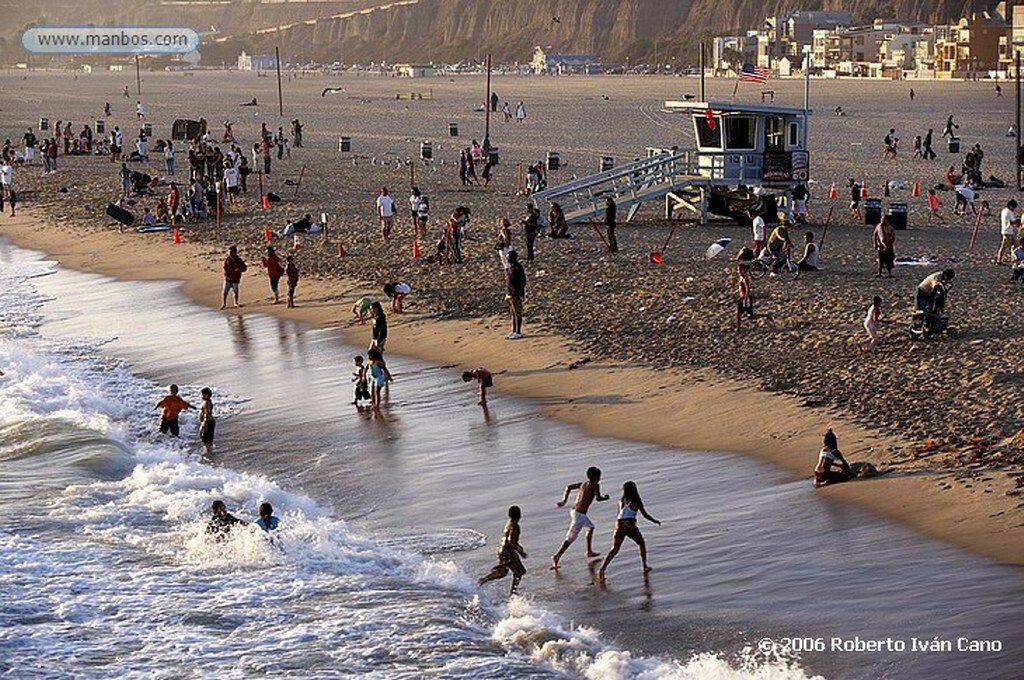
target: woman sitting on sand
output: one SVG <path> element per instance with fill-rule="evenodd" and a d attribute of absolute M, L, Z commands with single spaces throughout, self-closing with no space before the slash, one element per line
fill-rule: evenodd
<path fill-rule="evenodd" d="M 820 451 L 818 461 L 813 473 L 815 487 L 847 481 L 853 476 L 849 465 L 838 448 L 837 437 L 830 427 L 823 438 L 823 447 Z M 839 471 L 833 470 L 835 465 L 839 465 Z"/>
<path fill-rule="evenodd" d="M 564 212 L 558 203 L 552 202 L 548 214 L 548 220 L 550 228 L 548 236 L 552 238 L 565 238 L 569 236 L 568 232 L 568 228 Z"/>

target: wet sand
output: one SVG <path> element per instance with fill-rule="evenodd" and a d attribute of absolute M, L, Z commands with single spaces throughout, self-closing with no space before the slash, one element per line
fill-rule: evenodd
<path fill-rule="evenodd" d="M 45 177 L 21 168 L 16 177 L 28 219 L 0 218 L 0 229 L 20 244 L 46 251 L 69 266 L 128 278 L 182 280 L 190 298 L 219 307 L 219 266 L 226 244 L 237 243 L 252 267 L 243 284 L 243 313 L 258 311 L 343 330 L 354 343 L 368 339 L 370 329 L 350 323 L 351 301 L 389 280 L 408 280 L 414 287 L 407 315 L 391 317 L 390 350 L 446 364 L 485 365 L 498 375 L 494 399 L 506 392 L 537 397 L 549 414 L 581 425 L 587 433 L 660 443 L 687 450 L 727 450 L 761 456 L 803 478 L 809 475 L 824 428 L 834 426 L 848 459 L 874 462 L 887 475 L 816 492 L 858 502 L 869 509 L 1006 563 L 1024 564 L 1020 536 L 1020 400 L 1003 398 L 1019 384 L 1022 327 L 1008 270 L 987 264 L 997 239 L 995 217 L 985 220 L 976 252 L 965 253 L 972 223 L 966 219 L 924 229 L 922 200 L 896 193 L 912 204 L 911 230 L 897 233 L 897 255 L 965 256 L 950 304 L 960 335 L 912 349 L 903 337 L 914 284 L 931 268 L 898 267 L 896 280 L 876 282 L 868 228 L 851 222 L 841 200 L 828 201 L 826 184 L 852 175 L 880 188 L 884 179 L 937 181 L 947 154 L 931 165 L 902 158 L 887 168 L 880 164 L 880 127 L 902 120 L 902 148 L 921 124 L 941 128 L 949 104 L 975 108 L 962 120 L 965 143 L 976 137 L 986 148 L 986 176 L 1008 166 L 1003 131 L 1013 105 L 982 84 L 913 83 L 918 95 L 911 110 L 904 83 L 874 83 L 839 83 L 815 83 L 811 151 L 815 216 L 835 206 L 824 252 L 826 270 L 793 283 L 764 280 L 754 284 L 761 308 L 778 316 L 778 323 L 733 330 L 729 262 L 697 260 L 709 242 L 725 235 L 746 242 L 748 230 L 734 225 L 688 226 L 675 237 L 660 269 L 646 261 L 667 234 L 657 206 L 644 207 L 637 225 L 621 228 L 622 254 L 606 258 L 581 226 L 569 242 L 542 242 L 530 277 L 525 340 L 507 342 L 500 268 L 490 246 L 493 220 L 504 214 L 517 223 L 524 199 L 515 196 L 515 162 L 539 160 L 547 149 L 560 150 L 567 166 L 551 182 L 594 171 L 600 155 L 631 158 L 648 146 L 686 145 L 683 120 L 657 113 L 661 100 L 697 90 L 695 79 L 497 79 L 493 87 L 503 97 L 526 100 L 530 117 L 521 125 L 492 121 L 492 138 L 503 149 L 495 180 L 488 189 L 459 189 L 451 148 L 483 124 L 472 108 L 483 79 L 412 81 L 343 76 L 346 92 L 334 100 L 318 96 L 328 78 L 286 81 L 287 115 L 278 122 L 269 80 L 247 75 L 147 73 L 145 101 L 158 138 L 205 93 L 218 90 L 223 98 L 198 110 L 212 122 L 257 112 L 236 105 L 259 92 L 259 115 L 235 124 L 236 135 L 251 144 L 263 115 L 281 125 L 297 115 L 307 123 L 306 145 L 272 173 L 270 187 L 287 200 L 266 214 L 249 201 L 228 213 L 220 230 L 204 224 L 185 231 L 185 244 L 171 245 L 169 234 L 119 234 L 101 212 L 118 187 L 114 165 L 101 158 L 63 158 L 60 173 Z M 473 207 L 473 234 L 462 269 L 412 260 L 409 229 L 400 215 L 395 239 L 381 245 L 373 217 L 373 199 L 381 183 L 390 183 L 401 206 L 407 193 L 410 168 L 395 159 L 415 158 L 420 139 L 435 140 L 435 164 L 415 164 L 416 181 L 431 198 L 433 235 L 454 204 Z M 40 115 L 94 120 L 109 97 L 124 128 L 133 129 L 128 103 L 114 99 L 120 80 L 107 74 L 75 80 L 65 74 L 29 74 L 28 80 L 0 77 L 12 121 L 32 121 Z M 304 212 L 333 214 L 328 242 L 311 237 L 297 254 L 306 278 L 299 284 L 299 309 L 270 305 L 258 266 L 263 226 L 277 229 Z M 860 321 L 873 293 L 884 295 L 894 320 L 878 353 L 864 357 L 856 349 Z M 798 107 L 801 82 L 774 83 L 778 103 Z M 336 136 L 351 132 L 356 156 L 337 154 Z M 429 88 L 433 100 L 397 100 L 395 93 Z M 1013 192 L 988 190 L 983 194 L 997 209 Z M 298 199 L 284 179 L 297 180 L 302 163 L 307 165 Z M 449 121 L 461 122 L 464 138 L 444 139 Z M 709 91 L 728 97 L 733 83 L 711 81 Z M 60 106 L 42 103 L 61 87 L 70 89 Z M 843 101 L 848 117 L 827 116 L 833 101 Z M 3 133 L 17 139 L 17 122 Z M 339 239 L 349 255 L 337 258 Z"/>

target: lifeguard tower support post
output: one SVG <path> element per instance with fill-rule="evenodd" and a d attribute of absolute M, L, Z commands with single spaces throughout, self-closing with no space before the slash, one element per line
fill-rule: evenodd
<path fill-rule="evenodd" d="M 787 190 L 809 179 L 808 128 L 809 109 L 778 107 L 774 105 L 685 101 L 665 101 L 664 111 L 691 116 L 696 147 L 691 150 L 649 150 L 648 157 L 533 194 L 531 198 L 536 206 L 543 209 L 546 202 L 559 202 L 570 224 L 599 216 L 604 208 L 604 198 L 611 196 L 622 210 L 628 208 L 627 221 L 631 220 L 643 202 L 664 198 L 667 219 L 679 208 L 691 210 L 706 224 L 709 212 L 733 216 L 742 215 L 743 207 L 757 201 L 756 188 Z"/>

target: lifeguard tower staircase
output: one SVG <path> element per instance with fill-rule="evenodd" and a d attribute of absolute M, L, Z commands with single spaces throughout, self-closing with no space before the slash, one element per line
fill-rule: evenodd
<path fill-rule="evenodd" d="M 665 217 L 670 219 L 677 209 L 690 210 L 706 224 L 709 212 L 731 215 L 757 200 L 754 189 L 787 190 L 809 179 L 809 158 L 807 148 L 807 126 L 810 110 L 746 104 L 729 104 L 666 100 L 664 110 L 691 115 L 697 149 L 687 151 L 648 149 L 648 157 L 535 193 L 530 197 L 537 208 L 544 209 L 547 203 L 558 203 L 565 212 L 567 223 L 578 223 L 604 214 L 605 198 L 611 197 L 630 222 L 645 201 L 665 199 Z"/>

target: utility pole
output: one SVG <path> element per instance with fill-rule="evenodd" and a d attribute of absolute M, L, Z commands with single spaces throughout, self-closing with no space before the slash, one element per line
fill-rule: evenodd
<path fill-rule="evenodd" d="M 1021 121 L 1022 117 L 1021 104 L 1021 52 L 1018 48 L 1015 53 L 1016 111 L 1015 130 L 1016 134 L 1013 138 L 1013 142 L 1015 146 L 1015 158 L 1016 162 L 1015 173 L 1017 180 L 1017 191 L 1024 190 L 1024 178 L 1022 178 L 1022 167 L 1024 158 L 1022 158 L 1021 133 Z"/>
<path fill-rule="evenodd" d="M 279 116 L 283 118 L 283 102 L 281 76 L 281 65 L 279 47 L 275 45 L 275 55 L 277 75 L 278 96 L 279 102 Z"/>
<path fill-rule="evenodd" d="M 485 115 L 485 129 L 484 140 L 488 143 L 484 146 L 489 146 L 489 128 L 491 107 L 491 55 L 489 52 L 486 59 L 486 89 L 484 101 Z"/>

